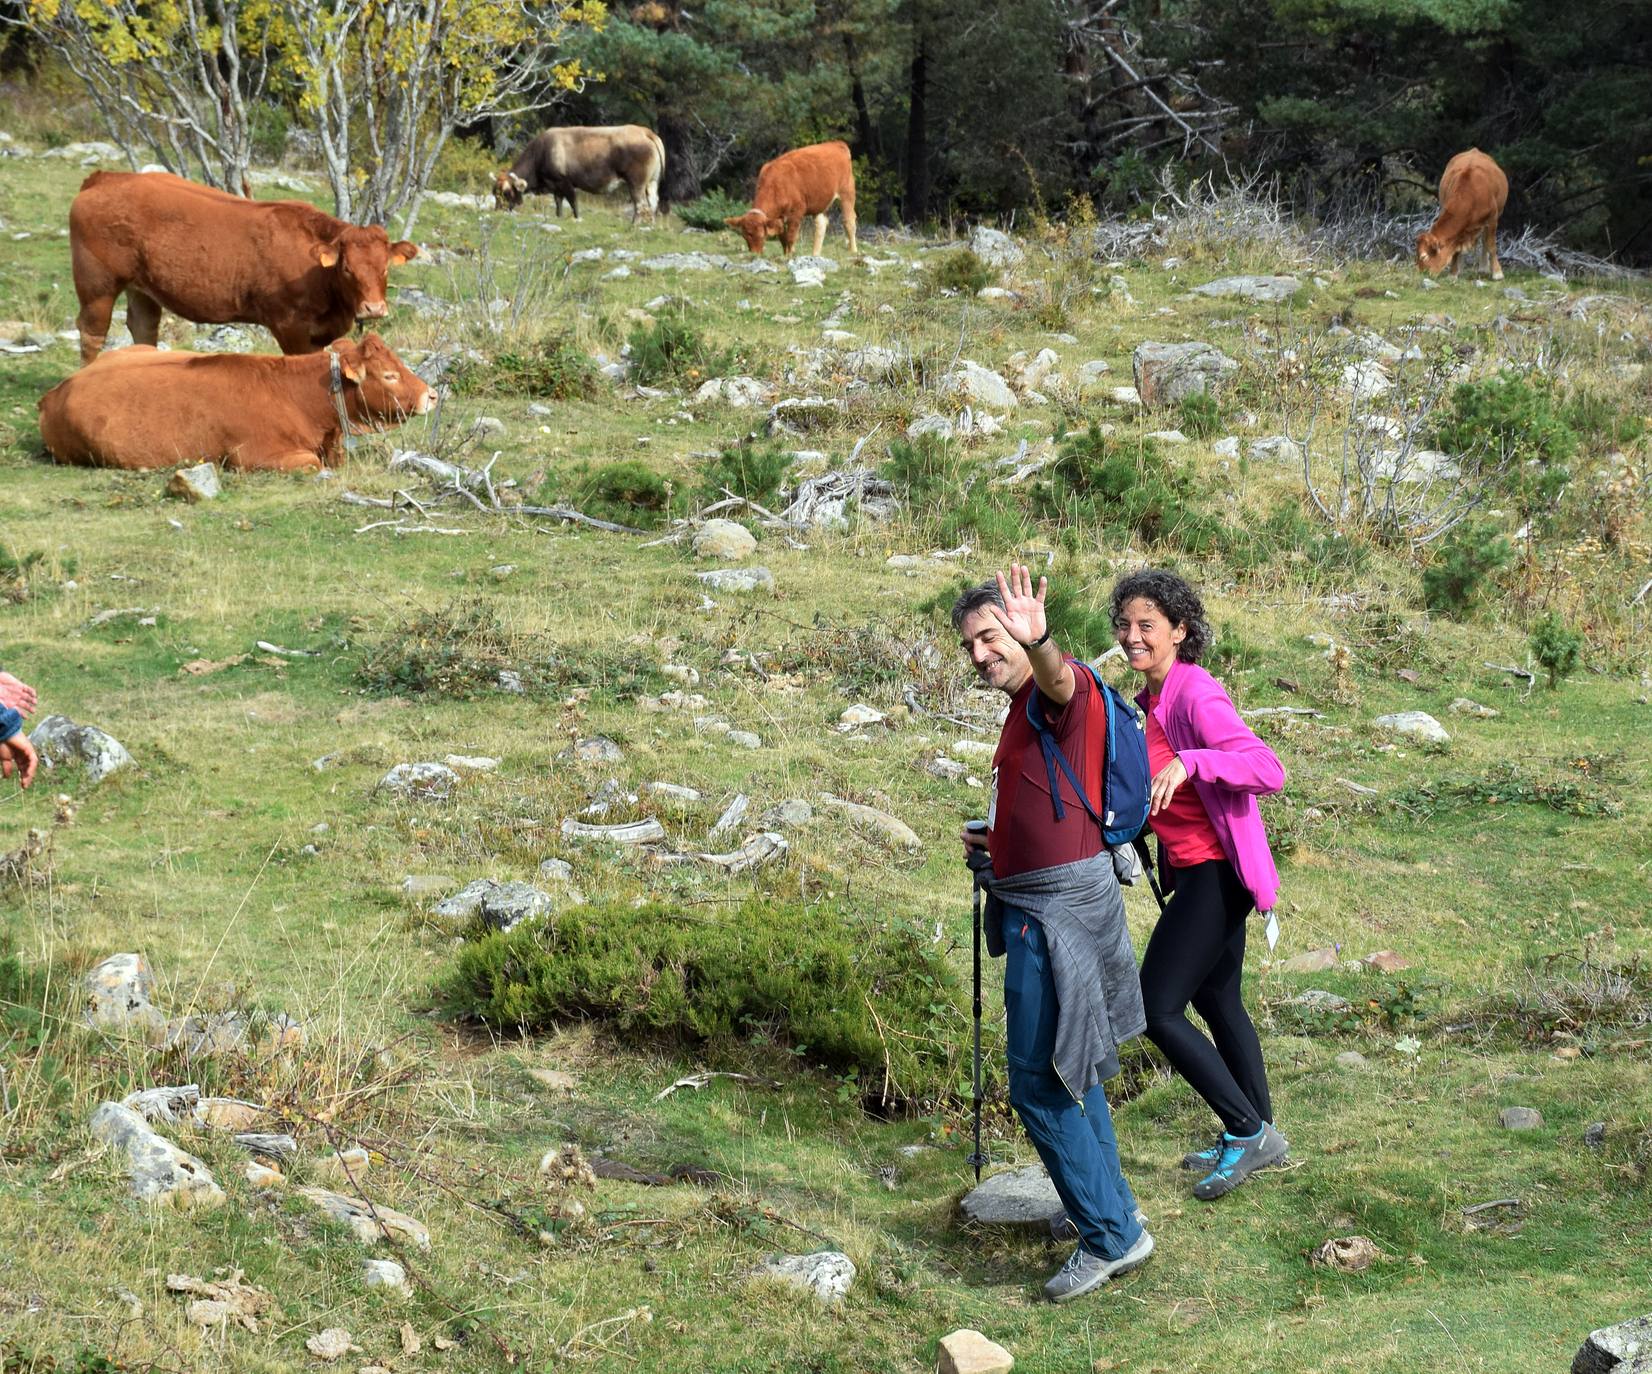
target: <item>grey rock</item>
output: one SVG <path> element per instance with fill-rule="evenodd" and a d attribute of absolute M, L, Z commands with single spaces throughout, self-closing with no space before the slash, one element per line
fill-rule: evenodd
<path fill-rule="evenodd" d="M 1443 743 L 1449 742 L 1451 736 L 1438 721 L 1426 712 L 1408 711 L 1381 716 L 1374 719 L 1373 726 L 1430 742 Z"/>
<path fill-rule="evenodd" d="M 921 839 L 906 823 L 887 813 L 872 807 L 844 800 L 828 794 L 819 799 L 823 806 L 843 813 L 856 826 L 889 846 L 910 850 L 922 849 Z"/>
<path fill-rule="evenodd" d="M 946 417 L 931 413 L 920 416 L 909 423 L 906 432 L 908 438 L 916 439 L 926 435 L 932 435 L 945 441 L 954 438 L 955 430 L 953 422 Z"/>
<path fill-rule="evenodd" d="M 481 438 L 494 438 L 503 437 L 507 431 L 505 424 L 496 417 L 484 415 L 476 418 L 472 423 L 471 428 L 472 433 Z"/>
<path fill-rule="evenodd" d="M 519 672 L 509 669 L 500 669 L 497 676 L 497 687 L 502 691 L 512 694 L 523 694 L 525 690 L 524 682 Z"/>
<path fill-rule="evenodd" d="M 1218 279 L 1192 289 L 1193 293 L 1210 297 L 1228 298 L 1234 297 L 1260 303 L 1269 303 L 1288 299 L 1300 289 L 1300 282 L 1293 276 L 1233 276 Z"/>
<path fill-rule="evenodd" d="M 349 1228 L 358 1240 L 365 1244 L 376 1244 L 388 1238 L 401 1243 L 410 1243 L 427 1252 L 431 1244 L 429 1232 L 422 1222 L 380 1204 L 373 1204 L 319 1187 L 304 1187 L 295 1191 L 332 1219 Z"/>
<path fill-rule="evenodd" d="M 944 395 L 953 395 L 994 410 L 1013 410 L 1018 404 L 1018 398 L 1003 376 L 970 360 L 964 360 L 940 378 L 939 391 Z"/>
<path fill-rule="evenodd" d="M 211 353 L 248 353 L 255 350 L 256 339 L 246 330 L 233 325 L 224 324 L 198 330 L 192 345 L 192 351 Z"/>
<path fill-rule="evenodd" d="M 155 986 L 154 977 L 144 957 L 136 953 L 122 953 L 108 957 L 86 974 L 83 983 L 87 999 L 85 1018 L 88 1025 L 105 1030 L 144 1032 L 164 1025 L 165 1017 L 152 1003 Z"/>
<path fill-rule="evenodd" d="M 180 1051 L 185 1059 L 208 1058 L 237 1051 L 244 1047 L 249 1039 L 250 1027 L 246 1018 L 240 1011 L 231 1011 L 176 1018 L 168 1022 L 162 1044 L 167 1049 Z"/>
<path fill-rule="evenodd" d="M 865 346 L 846 353 L 842 360 L 844 369 L 855 376 L 874 381 L 886 380 L 906 363 L 906 355 L 899 349 L 874 346 Z"/>
<path fill-rule="evenodd" d="M 1605 1122 L 1594 1122 L 1587 1126 L 1583 1134 L 1583 1140 L 1586 1146 L 1592 1149 L 1598 1149 L 1602 1147 L 1605 1141 L 1607 1130 Z"/>
<path fill-rule="evenodd" d="M 1335 1058 L 1335 1063 L 1340 1067 L 1347 1070 L 1365 1070 L 1368 1066 L 1368 1061 L 1359 1051 L 1349 1050 L 1338 1054 Z"/>
<path fill-rule="evenodd" d="M 777 1278 L 813 1293 L 824 1304 L 833 1305 L 841 1301 L 849 1290 L 856 1276 L 856 1267 L 848 1256 L 836 1251 L 821 1251 L 803 1255 L 771 1255 L 758 1270 L 758 1274 Z"/>
<path fill-rule="evenodd" d="M 524 921 L 545 916 L 551 913 L 556 903 L 549 894 L 527 883 L 515 881 L 494 884 L 491 890 L 484 895 L 478 906 L 478 914 L 484 925 L 501 932 L 508 932 Z"/>
<path fill-rule="evenodd" d="M 1393 384 L 1383 366 L 1375 360 L 1366 359 L 1348 364 L 1343 368 L 1341 376 L 1341 389 L 1350 396 L 1372 399 L 1386 395 L 1392 388 Z"/>
<path fill-rule="evenodd" d="M 1652 1313 L 1593 1331 L 1579 1350 L 1571 1365 L 1571 1374 L 1640 1374 L 1652 1357 Z"/>
<path fill-rule="evenodd" d="M 1505 1130 L 1529 1130 L 1541 1128 L 1544 1124 L 1541 1112 L 1533 1108 L 1517 1106 L 1502 1109 L 1499 1114 L 1499 1123 Z"/>
<path fill-rule="evenodd" d="M 750 731 L 731 729 L 726 737 L 730 743 L 738 747 L 750 750 L 756 750 L 762 747 L 762 742 L 760 736 Z"/>
<path fill-rule="evenodd" d="M 444 764 L 432 762 L 396 764 L 380 781 L 377 790 L 410 800 L 446 800 L 459 782 L 459 775 Z"/>
<path fill-rule="evenodd" d="M 362 1261 L 362 1278 L 364 1286 L 370 1289 L 379 1288 L 404 1295 L 410 1292 L 407 1273 L 404 1267 L 395 1261 L 387 1259 L 367 1258 Z"/>
<path fill-rule="evenodd" d="M 1457 697 L 1447 707 L 1452 713 L 1476 718 L 1489 719 L 1498 718 L 1501 713 L 1496 709 L 1473 701 L 1464 697 Z"/>
<path fill-rule="evenodd" d="M 289 1160 L 296 1157 L 299 1148 L 294 1137 L 285 1133 L 239 1132 L 231 1137 L 237 1145 L 254 1155 L 281 1160 Z"/>
<path fill-rule="evenodd" d="M 1050 1219 L 1064 1208 L 1049 1175 L 1040 1163 L 992 1175 L 969 1192 L 959 1204 L 961 1213 L 967 1220 L 986 1225 L 1014 1226 L 1047 1230 Z"/>
<path fill-rule="evenodd" d="M 700 404 L 720 402 L 738 409 L 747 409 L 767 404 L 773 396 L 774 388 L 766 383 L 747 375 L 725 378 L 716 378 L 704 382 L 693 395 L 692 400 Z"/>
<path fill-rule="evenodd" d="M 1013 267 L 1022 262 L 1025 256 L 1024 251 L 1008 233 L 986 226 L 975 226 L 969 241 L 970 250 L 990 266 L 998 268 Z"/>
<path fill-rule="evenodd" d="M 813 810 L 809 803 L 801 799 L 788 799 L 768 809 L 760 818 L 760 823 L 769 828 L 796 828 L 808 824 L 813 818 Z"/>
<path fill-rule="evenodd" d="M 1216 395 L 1240 366 L 1237 362 L 1212 346 L 1204 343 L 1172 343 L 1146 342 L 1136 347 L 1132 359 L 1136 394 L 1143 406 L 1156 407 L 1176 404 L 1186 397 L 1197 394 Z"/>
<path fill-rule="evenodd" d="M 186 1084 L 151 1088 L 132 1092 L 122 1099 L 121 1105 L 135 1111 L 147 1121 L 173 1123 L 190 1119 L 200 1098 L 198 1084 Z"/>
<path fill-rule="evenodd" d="M 1322 989 L 1309 989 L 1286 1000 L 1284 1004 L 1316 1012 L 1329 1013 L 1338 1013 L 1351 1009 L 1351 1002 L 1346 998 Z"/>
<path fill-rule="evenodd" d="M 729 266 L 730 260 L 725 254 L 691 253 L 672 253 L 659 255 L 641 260 L 641 266 L 656 271 L 715 271 Z"/>
<path fill-rule="evenodd" d="M 215 499 L 221 491 L 217 466 L 209 462 L 175 470 L 167 483 L 166 495 L 191 503 Z"/>
<path fill-rule="evenodd" d="M 675 803 L 688 804 L 696 804 L 703 800 L 702 792 L 692 787 L 660 781 L 651 781 L 640 784 L 639 790 L 647 795 Z"/>
<path fill-rule="evenodd" d="M 30 742 L 39 754 L 41 762 L 47 768 L 65 767 L 81 764 L 85 766 L 88 783 L 95 785 L 114 773 L 132 764 L 132 757 L 120 742 L 96 726 L 80 725 L 62 715 L 53 714 L 43 718 L 30 734 Z"/>
<path fill-rule="evenodd" d="M 569 818 L 562 822 L 560 832 L 564 837 L 580 841 L 600 841 L 623 844 L 646 844 L 662 842 L 667 838 L 663 825 L 653 818 L 635 822 L 607 825 L 582 823 Z"/>
<path fill-rule="evenodd" d="M 1009 1374 L 1014 1365 L 1014 1357 L 1004 1348 L 974 1329 L 964 1328 L 952 1332 L 940 1339 L 936 1374 Z"/>
<path fill-rule="evenodd" d="M 732 562 L 740 562 L 749 557 L 757 550 L 757 539 L 744 525 L 725 519 L 713 519 L 705 522 L 693 535 L 693 549 L 696 556 Z"/>
<path fill-rule="evenodd" d="M 1100 359 L 1091 359 L 1080 364 L 1077 371 L 1078 383 L 1081 389 L 1087 390 L 1102 385 L 1102 378 L 1111 372 L 1110 364 Z"/>
<path fill-rule="evenodd" d="M 830 258 L 808 254 L 796 254 L 786 262 L 788 269 L 795 275 L 798 270 L 814 270 L 826 275 L 840 270 L 840 263 Z"/>
<path fill-rule="evenodd" d="M 784 433 L 797 434 L 830 425 L 841 419 L 844 408 L 842 399 L 811 396 L 785 398 L 775 403 L 769 410 L 768 427 L 771 433 L 778 434 Z"/>
<path fill-rule="evenodd" d="M 1249 445 L 1248 452 L 1251 457 L 1274 461 L 1295 466 L 1302 461 L 1302 451 L 1295 441 L 1284 435 L 1279 435 L 1252 441 Z"/>
<path fill-rule="evenodd" d="M 580 763 L 604 765 L 611 765 L 621 763 L 624 757 L 623 751 L 616 741 L 604 736 L 596 736 L 579 739 L 560 756 Z"/>
<path fill-rule="evenodd" d="M 721 569 L 693 574 L 710 591 L 727 593 L 765 591 L 773 592 L 776 581 L 767 567 L 758 566 L 749 568 Z"/>
<path fill-rule="evenodd" d="M 133 1195 L 146 1203 L 183 1209 L 218 1207 L 226 1198 L 203 1162 L 153 1131 L 138 1113 L 120 1103 L 104 1102 L 94 1112 L 89 1122 L 92 1137 L 112 1150 L 124 1154 Z"/>

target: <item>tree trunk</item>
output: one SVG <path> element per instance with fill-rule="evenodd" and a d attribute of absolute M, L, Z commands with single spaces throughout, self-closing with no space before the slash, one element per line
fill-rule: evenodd
<path fill-rule="evenodd" d="M 910 73 L 909 113 L 906 145 L 905 189 L 903 215 L 908 222 L 920 221 L 927 212 L 930 186 L 927 114 L 927 36 L 921 25 L 916 34 Z"/>
<path fill-rule="evenodd" d="M 678 116 L 661 114 L 656 119 L 655 128 L 665 147 L 665 166 L 659 189 L 659 208 L 662 213 L 672 204 L 683 204 L 699 198 L 703 191 L 687 121 Z"/>

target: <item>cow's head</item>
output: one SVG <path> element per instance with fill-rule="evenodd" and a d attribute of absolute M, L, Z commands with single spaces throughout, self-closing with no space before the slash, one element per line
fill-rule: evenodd
<path fill-rule="evenodd" d="M 761 210 L 755 208 L 740 216 L 725 219 L 725 224 L 739 231 L 751 251 L 758 254 L 762 253 L 766 239 L 778 237 L 782 228 L 780 220 L 770 218 Z"/>
<path fill-rule="evenodd" d="M 337 357 L 347 412 L 352 422 L 376 427 L 399 423 L 410 416 L 427 414 L 435 407 L 435 392 L 404 363 L 376 333 L 369 333 L 359 341 L 341 338 L 329 347 Z"/>
<path fill-rule="evenodd" d="M 316 243 L 314 253 L 318 265 L 333 276 L 336 293 L 350 305 L 356 320 L 380 319 L 388 314 L 387 294 L 387 275 L 390 268 L 404 264 L 417 255 L 417 246 L 407 241 L 391 242 L 382 226 L 347 226 L 335 239 Z"/>
<path fill-rule="evenodd" d="M 496 208 L 500 210 L 513 210 L 521 205 L 527 188 L 527 181 L 513 171 L 501 170 L 494 179 L 494 196 Z"/>
<path fill-rule="evenodd" d="M 1442 237 L 1431 231 L 1424 231 L 1417 236 L 1416 245 L 1416 259 L 1418 267 L 1429 276 L 1436 276 L 1449 265 L 1452 257 L 1449 243 Z"/>

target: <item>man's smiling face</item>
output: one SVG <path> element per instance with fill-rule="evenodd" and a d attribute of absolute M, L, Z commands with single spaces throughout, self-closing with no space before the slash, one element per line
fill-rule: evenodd
<path fill-rule="evenodd" d="M 960 626 L 961 646 L 972 662 L 981 684 L 1014 696 L 1026 682 L 1031 673 L 1031 666 L 1026 652 L 1007 632 L 990 607 L 983 607 L 967 615 Z"/>

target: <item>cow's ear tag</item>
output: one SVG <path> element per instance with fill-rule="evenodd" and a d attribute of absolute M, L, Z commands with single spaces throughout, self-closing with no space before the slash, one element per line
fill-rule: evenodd
<path fill-rule="evenodd" d="M 332 268 L 339 262 L 339 255 L 336 249 L 328 245 L 320 245 L 316 251 L 317 260 L 323 268 Z"/>
<path fill-rule="evenodd" d="M 353 383 L 359 384 L 364 378 L 365 370 L 361 365 L 341 361 L 341 371 L 344 377 Z"/>

